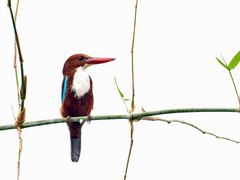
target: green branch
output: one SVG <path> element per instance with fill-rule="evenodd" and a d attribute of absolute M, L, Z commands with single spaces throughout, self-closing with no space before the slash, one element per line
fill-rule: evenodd
<path fill-rule="evenodd" d="M 152 116 L 167 114 L 182 113 L 188 113 L 207 112 L 234 112 L 239 113 L 239 109 L 233 108 L 184 108 L 180 109 L 169 109 L 165 110 L 151 111 L 140 113 L 135 113 L 131 116 L 127 114 L 128 115 L 105 115 L 95 116 L 91 116 L 91 120 L 117 120 L 124 119 L 128 120 L 132 118 L 131 117 L 135 120 L 140 120 L 145 117 Z M 47 125 L 61 123 L 66 122 L 66 118 L 57 118 L 53 119 L 50 119 L 34 121 L 25 122 L 21 127 L 22 128 L 27 128 L 31 127 Z M 0 131 L 13 129 L 17 129 L 16 128 L 15 124 L 12 124 L 8 125 L 4 125 L 0 126 Z M 71 120 L 73 122 L 77 122 L 80 120 L 86 121 L 90 118 L 87 116 L 82 116 L 80 117 L 72 117 Z"/>
<path fill-rule="evenodd" d="M 223 62 L 217 57 L 216 58 L 219 63 L 228 71 L 235 91 L 239 105 L 239 111 L 240 109 L 240 97 L 238 93 L 238 91 L 236 85 L 236 84 L 232 75 L 231 71 L 239 64 L 240 60 L 240 51 L 238 51 L 238 52 L 232 59 L 228 65 L 227 63 L 223 57 L 222 56 Z"/>
<path fill-rule="evenodd" d="M 132 83 L 132 93 L 131 108 L 129 112 L 130 116 L 129 120 L 130 122 L 130 144 L 128 156 L 126 164 L 126 167 L 124 175 L 124 180 L 126 180 L 127 176 L 128 168 L 130 160 L 132 150 L 134 141 L 134 124 L 132 120 L 133 120 L 132 113 L 134 113 L 135 107 L 135 89 L 134 72 L 134 50 L 135 38 L 136 26 L 137 14 L 138 0 L 136 0 L 135 5 L 134 17 L 133 32 L 132 40 L 131 55 L 131 59 Z"/>
<path fill-rule="evenodd" d="M 8 0 L 8 5 L 9 9 L 12 22 L 14 31 L 16 44 L 19 56 L 20 65 L 21 75 L 21 79 L 22 83 L 21 88 L 21 111 L 25 110 L 24 109 L 24 104 L 26 93 L 26 76 L 24 74 L 23 62 L 23 58 L 21 50 L 19 38 L 16 26 L 15 19 L 13 13 L 11 4 L 11 0 Z"/>
<path fill-rule="evenodd" d="M 142 119 L 144 120 L 155 121 L 159 121 L 169 123 L 167 124 L 174 123 L 178 123 L 189 126 L 199 131 L 203 134 L 212 136 L 218 139 L 220 139 L 232 142 L 239 144 L 240 142 L 239 140 L 236 140 L 221 136 L 215 134 L 211 132 L 206 131 L 193 124 L 186 121 L 180 120 L 169 120 L 160 118 L 152 117 L 146 117 Z"/>
<path fill-rule="evenodd" d="M 134 52 L 135 38 L 136 28 L 137 14 L 138 0 L 136 0 L 135 6 L 134 17 L 133 31 L 132 40 L 131 55 L 131 63 L 132 79 L 132 95 L 131 110 L 133 113 L 135 106 L 134 98 L 135 96 L 135 92 L 134 77 Z"/>
<path fill-rule="evenodd" d="M 239 96 L 237 88 L 233 77 L 231 71 L 229 71 L 229 74 L 231 78 L 232 83 L 234 87 L 234 88 L 237 98 L 239 106 L 239 111 L 240 109 L 240 96 Z"/>

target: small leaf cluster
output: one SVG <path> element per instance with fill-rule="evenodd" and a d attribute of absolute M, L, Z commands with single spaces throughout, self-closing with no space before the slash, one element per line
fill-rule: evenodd
<path fill-rule="evenodd" d="M 228 65 L 224 60 L 222 62 L 217 56 L 216 58 L 219 63 L 226 69 L 229 71 L 233 70 L 238 64 L 240 61 L 240 51 L 238 51 L 238 52 L 232 59 Z"/>

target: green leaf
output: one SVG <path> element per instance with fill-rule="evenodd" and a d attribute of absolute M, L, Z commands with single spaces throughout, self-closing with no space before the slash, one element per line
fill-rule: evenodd
<path fill-rule="evenodd" d="M 240 51 L 238 51 L 238 52 L 232 59 L 228 66 L 228 68 L 232 70 L 233 69 L 237 66 L 240 60 Z"/>
<path fill-rule="evenodd" d="M 115 84 L 117 88 L 118 92 L 122 99 L 124 98 L 124 95 L 120 89 L 118 85 L 115 77 L 114 78 Z"/>
<path fill-rule="evenodd" d="M 216 56 L 217 61 L 225 68 L 229 71 L 232 70 L 230 68 L 217 57 Z"/>

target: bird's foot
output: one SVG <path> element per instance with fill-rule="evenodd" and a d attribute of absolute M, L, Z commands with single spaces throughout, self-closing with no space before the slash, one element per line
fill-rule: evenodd
<path fill-rule="evenodd" d="M 79 124 L 83 124 L 85 121 L 83 119 L 79 119 Z"/>
<path fill-rule="evenodd" d="M 87 119 L 88 124 L 90 124 L 92 117 L 91 119 L 91 115 L 89 115 L 88 114 Z"/>
<path fill-rule="evenodd" d="M 69 124 L 73 123 L 72 122 L 71 116 L 67 116 L 66 118 L 66 122 Z M 89 118 L 86 120 L 89 124 L 91 121 L 91 115 L 86 116 Z M 83 125 L 85 121 L 82 119 L 80 119 L 79 122 L 81 126 Z"/>
<path fill-rule="evenodd" d="M 67 116 L 66 118 L 66 122 L 69 123 L 71 123 L 71 116 Z"/>

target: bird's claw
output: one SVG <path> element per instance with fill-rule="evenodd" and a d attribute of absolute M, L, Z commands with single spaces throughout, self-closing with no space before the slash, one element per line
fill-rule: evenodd
<path fill-rule="evenodd" d="M 71 116 L 67 116 L 66 118 L 66 122 L 69 123 L 71 123 Z"/>
<path fill-rule="evenodd" d="M 88 114 L 87 119 L 88 124 L 90 124 L 91 120 L 91 115 L 89 115 Z"/>

